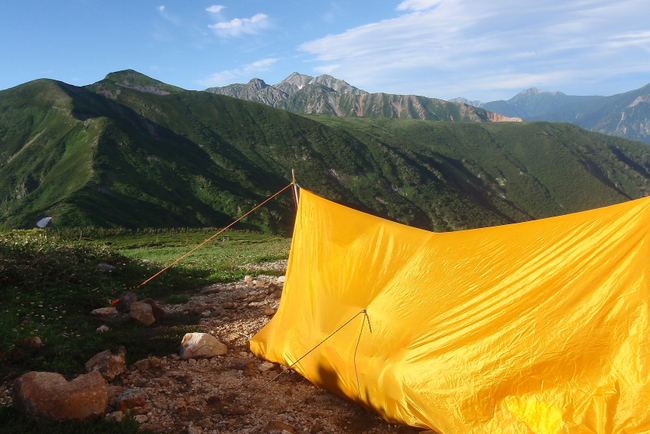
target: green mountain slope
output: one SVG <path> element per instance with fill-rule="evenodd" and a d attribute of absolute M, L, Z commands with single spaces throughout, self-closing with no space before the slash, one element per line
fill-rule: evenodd
<path fill-rule="evenodd" d="M 346 205 L 415 226 L 438 230 L 452 230 L 515 222 L 578 211 L 644 196 L 650 189 L 650 148 L 639 143 L 589 132 L 569 124 L 443 122 L 378 118 L 304 117 L 265 105 L 201 91 L 183 91 L 129 70 L 108 75 L 106 79 L 84 88 L 42 79 L 0 92 L 0 217 L 5 227 L 32 227 L 41 216 L 52 215 L 56 226 L 153 227 L 188 226 L 223 226 L 289 183 L 291 168 L 296 170 L 300 186 Z M 241 227 L 284 232 L 290 231 L 294 208 L 288 193 L 265 207 Z"/>

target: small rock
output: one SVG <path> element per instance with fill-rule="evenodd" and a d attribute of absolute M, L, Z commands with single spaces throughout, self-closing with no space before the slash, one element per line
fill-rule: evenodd
<path fill-rule="evenodd" d="M 92 317 L 103 322 L 109 323 L 113 324 L 123 322 L 129 319 L 129 315 L 125 313 L 118 312 L 115 307 L 107 307 L 103 308 L 94 309 L 91 313 Z"/>
<path fill-rule="evenodd" d="M 276 313 L 275 309 L 268 307 L 267 306 L 264 310 L 264 315 L 268 316 L 272 316 Z"/>
<path fill-rule="evenodd" d="M 220 306 L 224 309 L 231 309 L 235 308 L 235 303 L 231 302 L 225 302 Z"/>
<path fill-rule="evenodd" d="M 211 335 L 206 333 L 187 333 L 183 338 L 181 345 L 181 350 L 180 355 L 182 359 L 205 358 L 209 358 L 227 354 L 228 350 L 227 346 Z"/>
<path fill-rule="evenodd" d="M 275 364 L 267 361 L 267 362 L 262 363 L 258 368 L 259 371 L 261 372 L 265 372 L 271 370 L 275 368 Z"/>
<path fill-rule="evenodd" d="M 29 417 L 50 421 L 58 421 L 84 419 L 103 416 L 107 407 L 108 395 L 106 382 L 99 372 L 93 372 L 80 376 L 69 382 L 61 375 L 57 373 L 41 372 L 30 372 L 18 378 L 14 383 L 12 390 L 12 395 L 15 407 Z"/>
<path fill-rule="evenodd" d="M 108 385 L 107 389 L 108 395 L 108 405 L 116 409 L 119 407 L 119 399 L 120 395 L 126 391 L 126 387 L 112 385 Z"/>
<path fill-rule="evenodd" d="M 286 276 L 280 276 L 278 277 L 277 277 L 276 281 L 280 284 L 284 284 L 286 279 Z"/>
<path fill-rule="evenodd" d="M 131 305 L 131 309 L 129 312 L 129 316 L 145 324 L 146 325 L 150 325 L 156 321 L 156 319 L 153 314 L 153 310 L 151 305 L 147 303 L 141 302 L 136 302 Z"/>
<path fill-rule="evenodd" d="M 110 264 L 103 262 L 101 262 L 97 264 L 97 268 L 103 271 L 110 271 L 116 268 L 116 267 Z"/>
<path fill-rule="evenodd" d="M 140 424 L 144 424 L 145 423 L 149 420 L 149 416 L 147 415 L 136 415 L 135 417 L 134 415 L 134 420 Z"/>
<path fill-rule="evenodd" d="M 97 354 L 87 361 L 85 365 L 86 372 L 98 371 L 107 381 L 111 381 L 116 377 L 126 371 L 126 352 L 124 347 L 121 347 L 118 354 L 114 354 L 109 350 L 107 350 Z"/>
<path fill-rule="evenodd" d="M 113 420 L 119 423 L 122 421 L 125 415 L 124 414 L 122 411 L 114 411 L 116 412 L 112 412 L 106 415 L 105 418 L 109 420 Z"/>
<path fill-rule="evenodd" d="M 23 338 L 25 339 L 20 340 L 19 344 L 24 347 L 35 348 L 39 348 L 43 346 L 43 343 L 40 337 L 36 336 L 32 336 L 34 337 Z"/>
<path fill-rule="evenodd" d="M 266 427 L 266 431 L 270 433 L 275 432 L 281 432 L 286 431 L 290 433 L 294 433 L 295 429 L 292 427 L 281 421 L 275 420 L 277 421 L 272 421 L 268 423 Z"/>
<path fill-rule="evenodd" d="M 107 325 L 104 324 L 102 325 L 96 329 L 96 333 L 98 334 L 102 334 L 107 332 L 111 330 Z"/>
<path fill-rule="evenodd" d="M 314 424 L 310 430 L 310 434 L 316 434 L 320 432 L 324 429 L 324 426 L 320 423 L 318 422 Z"/>
<path fill-rule="evenodd" d="M 247 274 L 244 278 L 244 281 L 248 283 L 252 282 L 254 280 L 252 276 L 248 275 Z"/>
<path fill-rule="evenodd" d="M 120 395 L 118 399 L 118 407 L 120 411 L 124 411 L 131 408 L 144 406 L 146 402 L 146 394 L 143 392 L 132 390 L 127 390 Z"/>
<path fill-rule="evenodd" d="M 192 422 L 190 422 L 187 427 L 187 434 L 201 434 L 203 431 L 204 430 L 200 427 L 195 427 Z"/>
<path fill-rule="evenodd" d="M 133 366 L 135 366 L 138 370 L 143 371 L 150 369 L 150 360 L 148 359 L 143 359 L 134 363 Z"/>

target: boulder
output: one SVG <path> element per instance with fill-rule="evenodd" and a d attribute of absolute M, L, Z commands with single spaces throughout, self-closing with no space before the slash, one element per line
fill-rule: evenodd
<path fill-rule="evenodd" d="M 139 321 L 147 325 L 150 325 L 156 321 L 156 319 L 153 314 L 153 310 L 151 305 L 147 303 L 143 302 L 136 302 L 131 305 L 131 309 L 129 312 L 130 317 Z"/>
<path fill-rule="evenodd" d="M 104 351 L 97 354 L 87 361 L 85 365 L 86 372 L 98 371 L 104 379 L 110 382 L 116 377 L 126 371 L 126 352 L 124 347 L 120 347 L 118 354 L 114 354 L 109 350 Z"/>
<path fill-rule="evenodd" d="M 49 421 L 79 420 L 102 417 L 106 410 L 108 398 L 106 381 L 99 372 L 93 372 L 80 376 L 69 382 L 60 373 L 38 372 L 33 371 L 18 378 L 14 383 L 12 390 L 12 395 L 15 408 L 30 418 Z"/>
<path fill-rule="evenodd" d="M 212 335 L 205 333 L 186 333 L 182 340 L 180 354 L 181 358 L 185 360 L 193 358 L 209 358 L 221 355 L 225 355 L 228 351 L 228 347 Z"/>

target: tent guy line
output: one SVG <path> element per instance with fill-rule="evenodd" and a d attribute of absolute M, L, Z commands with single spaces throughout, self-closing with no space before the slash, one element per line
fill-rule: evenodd
<path fill-rule="evenodd" d="M 289 184 L 277 192 L 270 196 L 262 202 L 228 225 L 198 245 L 147 279 L 137 286 L 111 302 L 111 306 L 117 304 L 125 294 L 131 293 L 141 288 L 154 279 L 184 259 L 197 250 L 202 247 L 239 222 L 291 187 L 295 185 L 295 177 Z"/>
<path fill-rule="evenodd" d="M 358 348 L 364 324 L 367 320 L 370 331 L 372 334 L 372 329 L 370 325 L 370 320 L 366 309 L 363 309 L 352 317 L 337 329 L 322 340 L 291 364 L 284 370 L 282 372 L 271 379 L 261 387 L 246 397 L 247 401 L 259 393 L 264 390 L 271 384 L 276 381 L 279 377 L 288 372 L 302 360 L 335 335 L 343 329 L 360 315 L 364 314 L 364 319 L 359 335 L 356 346 Z M 358 381 L 358 373 L 357 375 L 357 383 Z"/>

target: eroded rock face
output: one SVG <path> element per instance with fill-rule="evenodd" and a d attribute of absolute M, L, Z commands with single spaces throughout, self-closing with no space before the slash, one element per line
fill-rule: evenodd
<path fill-rule="evenodd" d="M 182 339 L 180 355 L 182 359 L 201 358 L 209 358 L 221 355 L 225 355 L 228 351 L 228 347 L 213 336 L 207 333 L 187 333 Z"/>
<path fill-rule="evenodd" d="M 61 374 L 45 372 L 30 372 L 18 378 L 14 383 L 12 390 L 12 397 L 16 408 L 30 418 L 49 421 L 79 420 L 102 417 L 106 409 L 108 400 L 107 383 L 99 372 L 95 371 L 88 374 L 82 375 L 69 382 Z"/>

